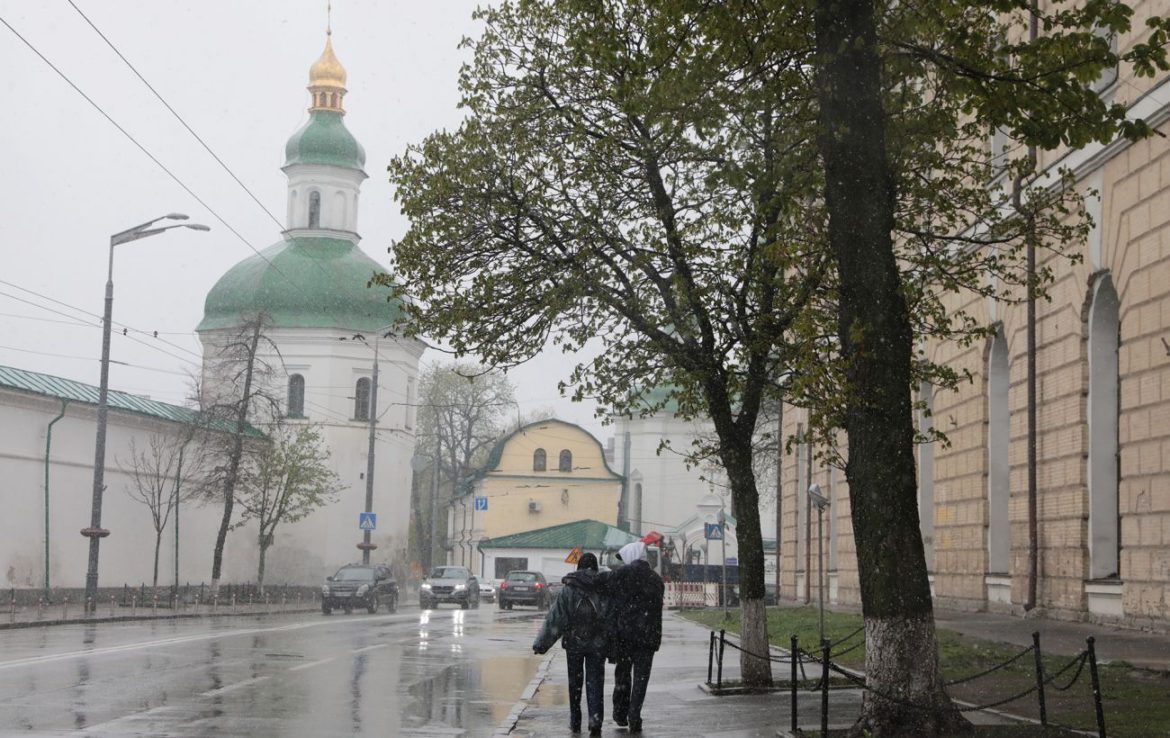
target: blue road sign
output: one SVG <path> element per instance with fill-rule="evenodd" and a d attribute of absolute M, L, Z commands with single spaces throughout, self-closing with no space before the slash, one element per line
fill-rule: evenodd
<path fill-rule="evenodd" d="M 705 523 L 705 538 L 708 540 L 723 540 L 723 532 L 721 524 L 717 523 Z"/>
<path fill-rule="evenodd" d="M 370 512 L 363 512 L 359 514 L 359 530 L 376 530 L 376 513 Z"/>
<path fill-rule="evenodd" d="M 474 511 L 488 511 L 488 498 L 484 496 L 476 496 L 474 502 Z"/>

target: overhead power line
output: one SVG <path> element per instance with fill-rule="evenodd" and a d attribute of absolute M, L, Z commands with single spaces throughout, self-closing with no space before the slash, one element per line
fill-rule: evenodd
<path fill-rule="evenodd" d="M 72 0 L 67 0 L 73 8 L 154 95 L 178 121 L 203 147 L 215 160 L 220 166 L 251 198 L 268 216 L 282 230 L 284 226 L 266 207 L 263 203 L 193 129 L 156 89 L 94 23 Z"/>
<path fill-rule="evenodd" d="M 211 214 L 218 221 L 292 286 L 295 286 L 290 279 L 214 209 L 122 126 L 20 33 L 1 16 L 0 22 L 6 27 L 23 43 L 110 123 L 186 192 Z"/>
<path fill-rule="evenodd" d="M 123 335 L 144 345 L 148 345 L 129 336 L 127 332 L 132 332 L 149 337 L 202 360 L 202 355 L 159 336 L 164 334 L 187 335 L 180 332 L 168 332 L 148 331 L 114 320 L 111 324 L 123 328 Z M 15 283 L 0 278 L 0 283 L 98 320 L 98 323 L 86 323 L 83 325 L 100 328 L 102 317 L 96 314 Z M 4 292 L 0 292 L 4 296 L 58 315 L 76 320 L 76 317 L 17 296 Z M 172 355 L 165 350 L 152 346 L 153 349 Z M 185 361 L 190 361 L 181 357 L 175 357 Z"/>
<path fill-rule="evenodd" d="M 49 352 L 10 346 L 0 346 L 0 350 L 5 350 L 50 357 L 98 362 L 100 360 L 95 357 Z M 111 360 L 111 363 L 131 368 L 175 375 L 180 376 L 188 376 L 184 373 L 171 370 L 134 364 L 122 361 L 115 361 Z"/>

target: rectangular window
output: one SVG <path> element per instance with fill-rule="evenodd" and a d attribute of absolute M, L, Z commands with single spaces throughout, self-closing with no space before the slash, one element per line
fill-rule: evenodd
<path fill-rule="evenodd" d="M 528 569 L 528 557 L 496 557 L 494 560 L 494 579 L 505 579 L 510 571 L 520 571 Z"/>

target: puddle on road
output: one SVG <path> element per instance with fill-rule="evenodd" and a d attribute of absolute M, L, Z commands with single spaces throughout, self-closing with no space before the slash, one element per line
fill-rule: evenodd
<path fill-rule="evenodd" d="M 428 732 L 447 728 L 476 729 L 474 733 L 486 735 L 507 716 L 517 698 L 535 674 L 536 663 L 529 657 L 515 657 L 499 657 L 481 662 L 463 662 L 443 667 L 439 673 L 410 685 L 407 689 L 401 715 L 403 730 Z"/>

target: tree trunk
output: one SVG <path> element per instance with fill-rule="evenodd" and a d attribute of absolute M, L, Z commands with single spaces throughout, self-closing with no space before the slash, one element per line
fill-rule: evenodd
<path fill-rule="evenodd" d="M 263 322 L 258 316 L 254 324 L 249 346 L 243 391 L 237 408 L 233 438 L 224 485 L 224 508 L 214 547 L 211 580 L 211 590 L 213 594 L 217 592 L 221 575 L 223 552 L 234 506 L 234 494 L 243 453 L 243 435 L 247 420 L 251 395 L 251 390 L 257 350 L 261 334 Z"/>
<path fill-rule="evenodd" d="M 257 585 L 260 595 L 264 595 L 264 581 L 267 546 L 262 538 L 259 548 L 259 556 L 257 578 Z"/>
<path fill-rule="evenodd" d="M 764 599 L 764 557 L 759 512 L 759 496 L 752 465 L 751 438 L 745 443 L 723 444 L 722 459 L 729 479 L 736 515 L 736 529 L 739 563 L 740 601 L 742 621 L 741 638 L 744 650 L 740 654 L 741 676 L 746 685 L 769 685 L 772 681 L 771 666 Z"/>
<path fill-rule="evenodd" d="M 162 534 L 162 530 L 156 529 L 156 540 L 154 549 L 153 568 L 153 576 L 152 587 L 157 590 L 158 584 L 159 560 Z"/>
<path fill-rule="evenodd" d="M 853 736 L 933 736 L 970 727 L 947 697 L 939 672 L 931 597 L 918 518 L 910 383 L 913 336 L 893 248 L 895 192 L 888 165 L 873 0 L 816 0 L 817 85 L 821 119 L 819 144 L 825 167 L 830 242 L 837 259 L 840 279 L 839 338 L 846 363 L 847 402 L 845 423 L 849 445 L 847 471 L 867 639 L 867 690 Z"/>

